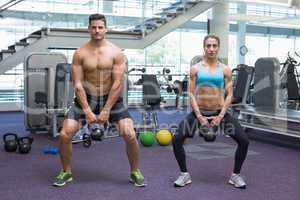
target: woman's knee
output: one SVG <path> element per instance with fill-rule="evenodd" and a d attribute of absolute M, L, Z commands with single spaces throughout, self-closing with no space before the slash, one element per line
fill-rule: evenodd
<path fill-rule="evenodd" d="M 248 147 L 250 142 L 249 141 L 248 137 L 244 137 L 242 140 L 243 145 L 246 147 Z"/>
<path fill-rule="evenodd" d="M 172 142 L 173 146 L 177 146 L 175 147 L 180 146 L 183 144 L 183 136 L 180 134 L 175 134 L 172 139 Z"/>
<path fill-rule="evenodd" d="M 236 137 L 237 139 L 238 144 L 239 144 L 244 147 L 247 148 L 248 148 L 249 144 L 249 140 L 247 136 L 244 132 L 237 133 L 240 134 Z"/>

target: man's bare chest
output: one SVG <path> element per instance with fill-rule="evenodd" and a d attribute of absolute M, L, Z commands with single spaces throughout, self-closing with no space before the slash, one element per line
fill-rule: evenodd
<path fill-rule="evenodd" d="M 103 54 L 101 55 L 94 55 L 86 57 L 83 60 L 83 70 L 87 72 L 104 71 L 108 71 L 112 70 L 114 62 L 113 61 L 113 57 L 112 57 L 108 55 Z"/>

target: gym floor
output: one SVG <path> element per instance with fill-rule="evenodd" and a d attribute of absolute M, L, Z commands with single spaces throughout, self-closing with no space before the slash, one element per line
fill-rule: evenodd
<path fill-rule="evenodd" d="M 220 135 L 214 143 L 206 143 L 197 136 L 187 141 L 186 147 L 188 167 L 192 176 L 193 183 L 183 188 L 173 188 L 173 182 L 179 174 L 179 170 L 173 154 L 171 146 L 164 147 L 156 144 L 151 147 L 141 147 L 141 168 L 148 183 L 146 188 L 137 188 L 129 183 L 129 167 L 122 138 L 118 137 L 105 140 L 101 142 L 94 142 L 90 148 L 84 148 L 81 144 L 74 145 L 72 162 L 73 168 L 74 181 L 62 188 L 56 188 L 51 186 L 54 177 L 58 174 L 60 168 L 59 155 L 44 155 L 43 150 L 46 146 L 57 146 L 57 139 L 47 135 L 30 135 L 35 139 L 30 153 L 26 155 L 5 152 L 1 142 L 0 159 L 0 171 L 1 175 L 0 192 L 1 199 L 10 200 L 23 199 L 21 200 L 52 199 L 72 200 L 76 199 L 93 200 L 97 199 L 106 200 L 127 199 L 152 200 L 156 199 L 161 200 L 188 200 L 193 199 L 202 200 L 230 200 L 234 199 L 245 200 L 296 200 L 300 199 L 300 169 L 300 162 L 299 149 L 262 142 L 258 140 L 250 140 L 249 152 L 242 171 L 248 185 L 246 190 L 236 189 L 227 183 L 233 166 L 233 159 L 236 146 L 232 139 Z M 1 112 L 0 117 L 0 135 L 9 132 L 14 132 L 21 136 L 26 134 L 24 127 L 24 115 L 20 112 Z M 158 112 L 159 123 L 177 123 L 186 115 L 186 111 L 176 111 L 170 112 Z M 137 123 L 141 113 L 131 109 L 131 113 Z"/>

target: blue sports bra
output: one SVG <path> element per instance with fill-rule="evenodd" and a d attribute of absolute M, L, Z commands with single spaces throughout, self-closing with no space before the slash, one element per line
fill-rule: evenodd
<path fill-rule="evenodd" d="M 201 61 L 197 66 L 196 85 L 199 87 L 204 86 L 209 87 L 220 88 L 224 89 L 224 66 L 222 63 L 218 63 L 217 70 L 214 72 L 210 72 L 205 69 Z"/>

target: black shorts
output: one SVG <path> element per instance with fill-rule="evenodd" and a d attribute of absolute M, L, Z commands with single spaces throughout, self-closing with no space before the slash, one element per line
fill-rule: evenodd
<path fill-rule="evenodd" d="M 120 97 L 117 101 L 113 106 L 110 112 L 109 121 L 110 123 L 114 123 L 119 121 L 122 119 L 127 118 L 131 118 L 127 108 L 124 106 L 122 97 Z M 87 95 L 87 100 L 90 107 L 92 111 L 95 115 L 99 115 L 101 110 L 102 110 L 108 98 L 108 95 L 98 97 L 89 95 Z M 78 98 L 75 98 L 73 103 L 69 111 L 68 110 L 67 118 L 76 120 L 83 119 L 85 118 L 85 114 L 82 110 L 82 108 L 77 99 Z"/>

